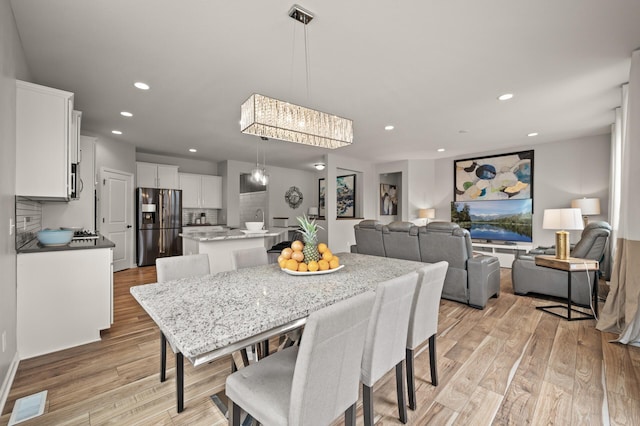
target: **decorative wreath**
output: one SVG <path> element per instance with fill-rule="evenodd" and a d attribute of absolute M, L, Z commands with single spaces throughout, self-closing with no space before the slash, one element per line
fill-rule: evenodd
<path fill-rule="evenodd" d="M 292 186 L 286 192 L 284 197 L 290 208 L 295 209 L 301 205 L 303 200 L 303 195 L 299 188 Z"/>

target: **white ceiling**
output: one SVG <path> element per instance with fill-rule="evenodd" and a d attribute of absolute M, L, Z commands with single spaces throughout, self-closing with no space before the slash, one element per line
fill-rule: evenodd
<path fill-rule="evenodd" d="M 113 128 L 125 133 L 117 138 L 135 145 L 138 151 L 217 161 L 227 159 L 255 162 L 257 138 L 239 133 L 240 104 L 255 92 L 354 119 L 354 144 L 331 152 L 372 162 L 440 158 L 608 133 L 614 108 L 620 104 L 620 85 L 627 81 L 631 52 L 640 46 L 640 1 L 636 0 L 483 0 L 432 0 L 378 1 L 300 0 L 299 4 L 316 15 L 307 27 L 310 79 L 305 83 L 304 27 L 286 15 L 294 0 L 108 0 L 12 0 L 12 6 L 33 82 L 74 92 L 76 108 L 83 111 L 83 129 L 108 136 Z M 328 150 L 272 140 L 265 142 L 267 164 L 305 169 L 321 159 Z M 145 93 L 132 87 L 135 81 L 147 82 L 152 88 Z M 499 102 L 495 97 L 509 91 L 516 95 L 511 101 Z M 127 120 L 118 114 L 125 109 L 135 115 Z M 198 149 L 197 155 L 186 152 L 190 146 Z M 388 123 L 396 126 L 394 131 L 383 130 Z M 540 132 L 537 138 L 527 138 L 529 132 Z"/>

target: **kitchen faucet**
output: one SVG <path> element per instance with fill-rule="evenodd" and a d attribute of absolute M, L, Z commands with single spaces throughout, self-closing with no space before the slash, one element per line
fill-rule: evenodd
<path fill-rule="evenodd" d="M 264 215 L 264 211 L 260 208 L 259 207 L 256 211 L 255 217 L 256 221 L 258 218 L 258 214 L 261 213 L 262 217 L 263 229 L 264 227 L 264 219 L 265 219 Z"/>

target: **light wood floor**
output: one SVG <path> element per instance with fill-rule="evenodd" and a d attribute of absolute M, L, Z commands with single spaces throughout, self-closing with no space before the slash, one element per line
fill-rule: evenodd
<path fill-rule="evenodd" d="M 615 336 L 594 330 L 594 320 L 569 322 L 535 309 L 549 301 L 513 295 L 509 270 L 502 269 L 502 296 L 491 300 L 485 310 L 477 310 L 451 301 L 441 301 L 437 346 L 440 383 L 436 388 L 430 384 L 428 351 L 422 352 L 416 359 L 418 410 L 409 412 L 409 423 L 413 425 L 467 424 L 472 425 L 506 424 L 605 425 L 640 425 L 640 348 L 608 343 Z M 6 424 L 16 399 L 46 389 L 48 398 L 45 415 L 24 424 L 68 425 L 129 424 L 205 425 L 226 424 L 224 420 L 208 396 L 222 390 L 231 363 L 228 358 L 194 369 L 187 361 L 185 368 L 185 412 L 177 414 L 175 408 L 175 372 L 173 355 L 168 356 L 168 381 L 159 383 L 159 336 L 157 327 L 129 294 L 129 288 L 137 284 L 155 282 L 155 267 L 145 267 L 115 273 L 115 325 L 103 334 L 103 341 L 27 360 L 21 362 L 0 422 Z M 398 424 L 395 402 L 395 380 L 389 373 L 374 388 L 375 419 L 379 425 Z M 361 408 L 357 424 L 362 424 Z"/>

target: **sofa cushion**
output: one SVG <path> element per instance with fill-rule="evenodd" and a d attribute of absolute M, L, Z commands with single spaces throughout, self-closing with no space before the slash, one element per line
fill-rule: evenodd
<path fill-rule="evenodd" d="M 418 240 L 418 227 L 410 222 L 394 221 L 382 227 L 384 248 L 387 257 L 397 258 L 402 259 L 420 261 L 420 254 Z"/>

